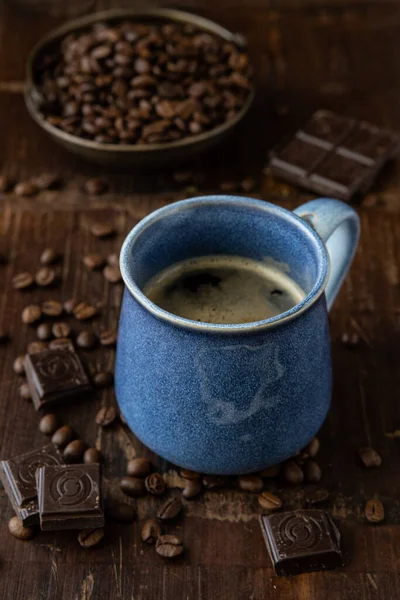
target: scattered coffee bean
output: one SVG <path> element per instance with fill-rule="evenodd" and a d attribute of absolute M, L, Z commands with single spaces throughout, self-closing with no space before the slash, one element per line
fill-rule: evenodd
<path fill-rule="evenodd" d="M 118 254 L 114 253 L 113 253 L 107 256 L 107 264 L 111 266 L 115 267 L 119 266 L 119 258 Z"/>
<path fill-rule="evenodd" d="M 63 454 L 64 459 L 69 463 L 76 462 L 81 462 L 82 458 L 87 446 L 82 440 L 77 439 L 70 442 L 65 448 Z"/>
<path fill-rule="evenodd" d="M 80 332 L 76 338 L 76 342 L 79 347 L 86 349 L 92 349 L 96 345 L 98 340 L 96 335 L 92 329 L 85 329 Z"/>
<path fill-rule="evenodd" d="M 22 322 L 25 324 L 33 324 L 40 320 L 41 316 L 42 316 L 42 312 L 40 307 L 32 304 L 25 307 L 22 313 Z"/>
<path fill-rule="evenodd" d="M 305 478 L 308 483 L 316 483 L 320 481 L 322 476 L 321 468 L 318 463 L 313 460 L 307 460 L 304 465 L 304 470 Z"/>
<path fill-rule="evenodd" d="M 180 469 L 180 476 L 186 479 L 202 479 L 203 475 L 202 474 L 191 470 L 185 469 Z"/>
<path fill-rule="evenodd" d="M 59 338 L 50 341 L 49 346 L 50 349 L 68 349 L 73 350 L 74 346 L 72 340 L 69 338 Z"/>
<path fill-rule="evenodd" d="M 88 320 L 94 317 L 98 312 L 95 307 L 84 302 L 81 302 L 74 307 L 73 312 L 74 316 L 79 320 Z M 65 304 L 64 307 L 65 309 Z"/>
<path fill-rule="evenodd" d="M 349 348 L 355 348 L 359 343 L 360 339 L 358 335 L 354 332 L 352 333 L 344 332 L 341 337 L 341 341 L 343 345 Z"/>
<path fill-rule="evenodd" d="M 359 449 L 358 453 L 361 461 L 363 465 L 367 468 L 379 467 L 381 465 L 382 461 L 381 457 L 376 450 L 371 447 L 364 447 Z"/>
<path fill-rule="evenodd" d="M 61 303 L 57 301 L 53 300 L 47 300 L 42 303 L 42 312 L 47 316 L 53 317 L 57 317 L 61 315 L 63 312 L 63 307 Z"/>
<path fill-rule="evenodd" d="M 1 175 L 0 178 L 0 191 L 1 193 L 5 193 L 9 191 L 11 187 L 12 184 L 10 179 L 5 175 Z"/>
<path fill-rule="evenodd" d="M 39 339 L 40 340 L 44 341 L 49 340 L 52 336 L 52 328 L 51 324 L 47 323 L 43 323 L 38 326 L 38 327 L 36 331 L 36 334 Z M 42 310 L 43 312 L 43 307 Z"/>
<path fill-rule="evenodd" d="M 106 512 L 107 516 L 116 521 L 122 523 L 131 523 L 135 520 L 136 516 L 136 510 L 134 506 L 124 502 L 113 501 L 106 504 Z"/>
<path fill-rule="evenodd" d="M 186 170 L 188 171 L 178 171 L 173 174 L 173 178 L 175 182 L 180 183 L 188 183 L 194 180 L 194 175 L 192 171 Z"/>
<path fill-rule="evenodd" d="M 239 488 L 245 491 L 252 492 L 260 492 L 263 488 L 263 481 L 261 477 L 257 475 L 244 475 L 239 477 L 238 478 L 238 482 Z"/>
<path fill-rule="evenodd" d="M 53 324 L 52 329 L 52 334 L 53 334 L 55 338 L 68 338 L 71 332 L 71 328 L 69 324 L 65 322 L 57 322 Z"/>
<path fill-rule="evenodd" d="M 100 333 L 100 341 L 101 345 L 106 346 L 115 346 L 117 339 L 117 332 L 113 330 L 105 330 Z"/>
<path fill-rule="evenodd" d="M 27 353 L 30 354 L 36 354 L 42 352 L 48 348 L 48 345 L 43 341 L 34 341 L 30 343 L 29 343 L 27 347 Z"/>
<path fill-rule="evenodd" d="M 30 273 L 26 272 L 22 272 L 14 276 L 12 280 L 12 285 L 14 289 L 24 289 L 28 288 L 32 286 L 34 282 L 34 278 L 33 277 Z"/>
<path fill-rule="evenodd" d="M 238 187 L 238 186 L 237 182 L 233 181 L 225 181 L 220 183 L 219 188 L 221 192 L 226 193 L 231 193 L 236 191 Z"/>
<path fill-rule="evenodd" d="M 183 547 L 181 539 L 176 536 L 172 535 L 162 535 L 157 539 L 156 546 L 156 552 L 161 556 L 165 558 L 175 558 L 179 556 L 183 553 Z"/>
<path fill-rule="evenodd" d="M 145 483 L 143 479 L 129 476 L 126 476 L 121 479 L 120 486 L 123 492 L 132 497 L 139 497 L 145 495 L 146 491 Z"/>
<path fill-rule="evenodd" d="M 282 499 L 277 496 L 269 492 L 262 492 L 258 498 L 259 504 L 263 510 L 271 511 L 275 511 L 280 509 L 282 505 Z"/>
<path fill-rule="evenodd" d="M 321 488 L 312 490 L 306 489 L 305 492 L 305 501 L 307 504 L 314 505 L 319 504 L 325 502 L 329 498 L 329 494 L 328 490 Z"/>
<path fill-rule="evenodd" d="M 97 425 L 104 427 L 111 426 L 109 425 L 113 424 L 117 416 L 117 413 L 115 408 L 111 406 L 107 407 L 103 407 L 97 412 L 95 420 Z"/>
<path fill-rule="evenodd" d="M 106 280 L 111 283 L 117 283 L 121 281 L 122 279 L 121 273 L 119 267 L 115 266 L 115 267 L 108 265 L 103 269 L 103 274 Z"/>
<path fill-rule="evenodd" d="M 199 495 L 203 490 L 203 485 L 201 480 L 199 479 L 187 479 L 186 484 L 182 492 L 183 497 L 186 499 L 191 499 Z"/>
<path fill-rule="evenodd" d="M 172 520 L 176 518 L 183 508 L 181 500 L 177 497 L 170 498 L 160 506 L 157 512 L 157 518 L 163 521 Z"/>
<path fill-rule="evenodd" d="M 265 468 L 259 473 L 261 477 L 266 478 L 275 478 L 279 476 L 281 469 L 281 464 L 280 464 Z"/>
<path fill-rule="evenodd" d="M 63 308 L 67 314 L 71 314 L 75 311 L 74 310 L 78 304 L 76 300 L 74 298 L 70 298 L 64 302 Z"/>
<path fill-rule="evenodd" d="M 31 527 L 25 527 L 20 519 L 16 515 L 9 520 L 8 526 L 10 533 L 15 537 L 20 540 L 26 541 L 32 539 L 36 532 L 35 528 Z"/>
<path fill-rule="evenodd" d="M 85 181 L 84 186 L 84 190 L 87 194 L 92 195 L 101 195 L 108 191 L 109 184 L 106 180 L 99 178 L 93 178 Z"/>
<path fill-rule="evenodd" d="M 56 274 L 54 270 L 48 267 L 43 267 L 38 270 L 35 276 L 35 280 L 38 286 L 42 287 L 46 287 L 51 285 L 55 282 Z"/>
<path fill-rule="evenodd" d="M 96 387 L 103 388 L 109 387 L 113 384 L 114 380 L 114 378 L 113 373 L 109 372 L 99 372 L 94 375 L 93 380 L 94 383 Z"/>
<path fill-rule="evenodd" d="M 39 429 L 43 434 L 48 435 L 52 435 L 56 432 L 60 425 L 59 420 L 55 414 L 50 413 L 45 415 L 41 418 L 39 424 Z"/>
<path fill-rule="evenodd" d="M 98 449 L 94 448 L 89 448 L 87 449 L 86 449 L 83 455 L 83 462 L 86 464 L 98 463 L 102 463 L 103 459 L 102 455 Z"/>
<path fill-rule="evenodd" d="M 143 524 L 141 530 L 141 537 L 142 541 L 148 544 L 155 544 L 160 536 L 161 534 L 161 528 L 159 522 L 153 518 L 148 518 Z"/>
<path fill-rule="evenodd" d="M 248 178 L 243 179 L 240 184 L 241 189 L 245 192 L 250 192 L 253 190 L 254 190 L 256 183 L 254 179 L 250 177 L 246 177 Z"/>
<path fill-rule="evenodd" d="M 303 449 L 302 453 L 303 453 L 305 458 L 313 458 L 318 454 L 320 447 L 320 443 L 318 439 L 319 438 L 314 437 L 308 445 Z"/>
<path fill-rule="evenodd" d="M 24 360 L 24 355 L 20 355 L 14 360 L 13 367 L 14 372 L 19 375 L 24 375 L 25 373 Z"/>
<path fill-rule="evenodd" d="M 286 482 L 290 484 L 295 485 L 302 483 L 304 478 L 304 474 L 300 466 L 293 460 L 290 460 L 283 464 L 283 476 Z"/>
<path fill-rule="evenodd" d="M 138 477 L 145 477 L 151 473 L 152 467 L 150 460 L 143 458 L 135 458 L 128 461 L 127 467 L 127 474 L 131 476 Z"/>
<path fill-rule="evenodd" d="M 148 492 L 154 495 L 162 495 L 165 493 L 166 485 L 163 476 L 159 473 L 152 473 L 146 477 L 145 482 L 145 486 Z"/>
<path fill-rule="evenodd" d="M 51 439 L 52 443 L 61 448 L 65 447 L 70 442 L 74 439 L 75 435 L 73 430 L 70 425 L 64 425 L 57 429 L 54 433 Z"/>
<path fill-rule="evenodd" d="M 27 383 L 24 383 L 20 385 L 19 390 L 20 397 L 24 399 L 25 400 L 31 400 L 31 395 L 29 387 Z"/>
<path fill-rule="evenodd" d="M 93 223 L 90 228 L 90 232 L 96 237 L 101 238 L 105 238 L 114 235 L 115 231 L 113 227 L 107 224 L 103 223 Z"/>
<path fill-rule="evenodd" d="M 15 185 L 14 189 L 14 193 L 19 196 L 29 197 L 30 196 L 36 195 L 38 193 L 39 189 L 35 182 L 33 181 L 24 181 L 26 182 L 21 182 Z"/>
<path fill-rule="evenodd" d="M 98 545 L 102 541 L 104 537 L 104 531 L 103 527 L 98 529 L 87 529 L 81 530 L 78 536 L 78 541 L 80 545 L 85 548 L 91 548 Z"/>
<path fill-rule="evenodd" d="M 379 523 L 383 521 L 385 516 L 384 506 L 380 500 L 376 498 L 372 498 L 367 501 L 365 507 L 364 513 L 367 520 L 371 523 Z"/>
<path fill-rule="evenodd" d="M 35 182 L 39 189 L 43 190 L 56 189 L 60 187 L 61 183 L 61 178 L 57 175 L 49 173 L 43 173 L 34 179 Z"/>
<path fill-rule="evenodd" d="M 52 248 L 48 247 L 42 253 L 40 257 L 40 263 L 45 266 L 48 266 L 53 264 L 56 263 L 59 257 L 58 253 Z"/>
<path fill-rule="evenodd" d="M 202 481 L 203 484 L 206 489 L 217 489 L 223 487 L 227 482 L 227 478 L 222 476 L 216 475 L 204 475 Z"/>
<path fill-rule="evenodd" d="M 86 255 L 83 259 L 83 262 L 86 267 L 92 270 L 98 269 L 104 266 L 104 258 L 97 254 L 88 254 L 90 255 Z"/>

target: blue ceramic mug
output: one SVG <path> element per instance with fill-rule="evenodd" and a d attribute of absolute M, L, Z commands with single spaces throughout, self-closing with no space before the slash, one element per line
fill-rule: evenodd
<path fill-rule="evenodd" d="M 352 208 L 336 200 L 322 199 L 309 202 L 292 212 L 266 202 L 241 197 L 209 196 L 178 202 L 155 211 L 144 219 L 128 234 L 121 252 L 121 271 L 126 285 L 120 319 L 116 367 L 116 393 L 120 408 L 130 428 L 143 443 L 159 455 L 182 467 L 208 473 L 233 474 L 255 471 L 280 462 L 294 455 L 309 442 L 323 423 L 331 401 L 331 364 L 328 313 L 354 256 L 359 236 L 359 219 Z M 285 264 L 290 276 L 306 293 L 304 299 L 291 309 L 277 316 L 257 322 L 231 325 L 208 324 L 178 317 L 159 308 L 143 294 L 142 289 L 152 276 L 174 263 L 192 257 L 217 254 L 242 256 L 262 260 L 268 257 Z"/>

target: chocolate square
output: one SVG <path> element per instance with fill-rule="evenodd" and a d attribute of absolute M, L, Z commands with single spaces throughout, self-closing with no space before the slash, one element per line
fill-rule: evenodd
<path fill-rule="evenodd" d="M 100 465 L 96 464 L 84 464 L 82 465 L 56 466 L 45 466 L 38 469 L 36 473 L 40 519 L 41 530 L 54 530 L 96 528 L 104 526 L 104 515 L 101 504 Z"/>
<path fill-rule="evenodd" d="M 58 349 L 51 349 L 35 354 L 25 356 L 25 369 L 29 387 L 34 405 L 36 410 L 54 403 L 70 398 L 78 396 L 84 392 L 89 391 L 91 387 L 89 379 L 79 358 L 79 357 L 74 349 L 62 348 Z"/>
<path fill-rule="evenodd" d="M 29 526 L 39 523 L 39 515 L 37 499 L 37 492 L 35 476 L 36 469 L 45 465 L 62 465 L 64 462 L 59 451 L 52 443 L 39 449 L 0 462 L 0 478 L 9 499 L 16 513 L 20 518 L 25 526 Z"/>
<path fill-rule="evenodd" d="M 262 531 L 276 574 L 281 576 L 296 575 L 305 572 L 337 568 L 343 565 L 343 560 L 340 548 L 340 533 L 327 513 L 321 510 L 299 510 L 295 511 L 260 516 L 260 520 Z"/>

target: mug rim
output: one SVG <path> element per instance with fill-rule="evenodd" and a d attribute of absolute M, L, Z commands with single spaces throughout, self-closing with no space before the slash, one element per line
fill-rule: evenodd
<path fill-rule="evenodd" d="M 162 320 L 176 326 L 200 332 L 225 333 L 242 333 L 259 331 L 286 323 L 299 316 L 312 306 L 323 294 L 329 279 L 330 269 L 330 261 L 328 252 L 321 238 L 308 222 L 291 211 L 266 201 L 238 196 L 220 195 L 207 195 L 179 201 L 160 208 L 152 212 L 137 223 L 127 235 L 123 243 L 120 254 L 120 268 L 123 280 L 128 290 L 141 305 L 152 314 Z M 129 269 L 129 256 L 136 241 L 146 230 L 150 226 L 157 221 L 176 212 L 189 209 L 194 206 L 209 205 L 217 205 L 222 203 L 259 209 L 268 214 L 274 214 L 279 217 L 290 221 L 303 231 L 306 237 L 310 239 L 317 251 L 319 272 L 310 292 L 298 303 L 288 310 L 273 317 L 248 323 L 232 324 L 221 324 L 201 322 L 188 319 L 175 315 L 161 308 L 147 298 L 136 283 Z"/>

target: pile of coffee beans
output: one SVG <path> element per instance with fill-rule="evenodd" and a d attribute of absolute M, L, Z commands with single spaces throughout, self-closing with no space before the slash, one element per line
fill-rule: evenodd
<path fill-rule="evenodd" d="M 249 62 L 246 52 L 234 44 L 190 25 L 162 21 L 149 24 L 125 21 L 118 24 L 96 23 L 88 30 L 71 33 L 62 39 L 58 45 L 39 59 L 35 67 L 35 80 L 43 100 L 40 109 L 49 123 L 70 134 L 101 143 L 118 144 L 157 144 L 171 142 L 210 130 L 230 120 L 241 110 L 251 90 Z"/>

